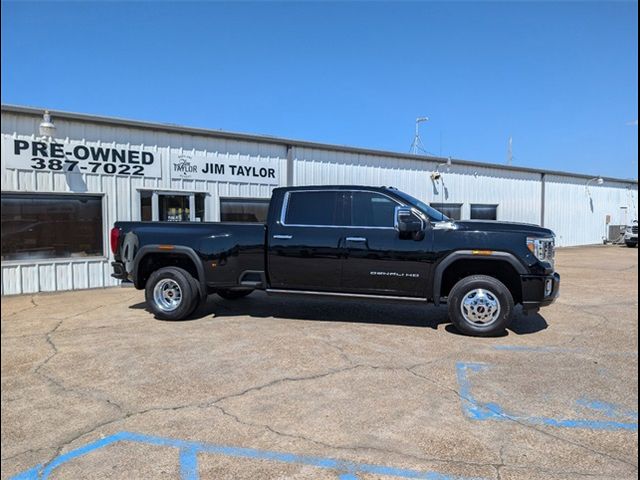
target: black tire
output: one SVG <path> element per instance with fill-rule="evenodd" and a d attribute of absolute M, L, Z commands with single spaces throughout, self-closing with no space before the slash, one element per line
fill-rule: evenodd
<path fill-rule="evenodd" d="M 216 292 L 219 296 L 227 300 L 235 300 L 246 297 L 251 294 L 254 290 L 220 290 Z"/>
<path fill-rule="evenodd" d="M 634 248 L 638 246 L 638 243 L 626 242 L 625 242 L 627 247 L 630 248 Z"/>
<path fill-rule="evenodd" d="M 514 302 L 512 294 L 504 284 L 495 278 L 484 275 L 474 275 L 462 279 L 455 284 L 448 296 L 448 306 L 450 319 L 456 328 L 464 334 L 475 336 L 494 336 L 503 333 L 510 323 L 512 319 L 514 308 Z M 466 298 L 468 303 L 466 307 L 462 303 Z M 481 289 L 485 292 L 474 292 Z"/>
<path fill-rule="evenodd" d="M 164 267 L 152 273 L 147 281 L 145 289 L 145 297 L 147 305 L 156 318 L 167 320 L 180 320 L 185 318 L 191 314 L 197 305 L 197 301 L 199 297 L 198 291 L 194 289 L 193 277 L 185 270 L 177 267 Z M 174 300 L 179 293 L 179 301 L 173 306 L 167 308 L 168 299 L 170 293 Z M 167 291 L 167 296 L 160 295 L 160 290 L 163 285 L 168 286 L 167 290 L 171 290 L 173 293 Z M 160 300 L 154 295 L 157 286 Z M 161 300 L 165 297 L 165 301 Z"/>
<path fill-rule="evenodd" d="M 201 303 L 200 286 L 198 280 L 191 275 L 187 275 L 191 283 L 193 295 L 192 305 L 189 312 L 187 316 L 190 316 L 197 310 Z"/>

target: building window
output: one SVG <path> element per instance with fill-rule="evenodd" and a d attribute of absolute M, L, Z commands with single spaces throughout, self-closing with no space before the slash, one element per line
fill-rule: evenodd
<path fill-rule="evenodd" d="M 471 219 L 486 220 L 497 220 L 497 211 L 498 205 L 482 204 L 471 204 Z"/>
<path fill-rule="evenodd" d="M 461 220 L 462 216 L 462 204 L 444 203 L 431 203 L 430 205 L 441 213 L 453 220 Z"/>
<path fill-rule="evenodd" d="M 3 194 L 1 198 L 1 260 L 47 259 L 77 257 L 104 256 L 102 196 L 51 194 Z"/>
<path fill-rule="evenodd" d="M 269 201 L 268 199 L 229 198 L 220 198 L 220 219 L 224 222 L 238 222 L 261 223 L 266 223 Z"/>
<path fill-rule="evenodd" d="M 176 222 L 205 221 L 205 201 L 206 193 L 184 192 L 167 192 L 147 190 L 140 190 L 140 219 L 143 221 L 169 221 Z"/>
<path fill-rule="evenodd" d="M 162 194 L 158 196 L 159 216 L 159 221 L 180 222 L 186 222 L 190 221 L 190 199 L 188 195 Z"/>
<path fill-rule="evenodd" d="M 205 194 L 195 194 L 194 198 L 195 210 L 195 216 L 194 220 L 200 222 L 205 221 Z"/>
<path fill-rule="evenodd" d="M 154 218 L 152 217 L 153 213 L 152 204 L 153 191 L 140 191 L 141 213 L 141 217 L 140 217 L 142 221 L 150 221 Z"/>

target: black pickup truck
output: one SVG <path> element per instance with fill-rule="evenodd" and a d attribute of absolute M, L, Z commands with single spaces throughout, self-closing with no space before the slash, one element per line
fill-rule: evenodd
<path fill-rule="evenodd" d="M 560 276 L 554 271 L 554 235 L 552 231 L 533 225 L 487 221 L 453 221 L 423 202 L 394 188 L 353 186 L 279 187 L 273 191 L 266 224 L 220 223 L 117 222 L 111 232 L 111 247 L 116 259 L 112 264 L 115 278 L 133 282 L 136 288 L 145 290 L 147 305 L 158 318 L 176 320 L 190 316 L 207 295 L 215 293 L 226 299 L 239 299 L 258 289 L 274 294 L 315 295 L 420 302 L 447 303 L 451 320 L 460 331 L 474 335 L 494 335 L 505 330 L 512 317 L 515 305 L 520 304 L 527 313 L 552 303 L 558 297 Z"/>

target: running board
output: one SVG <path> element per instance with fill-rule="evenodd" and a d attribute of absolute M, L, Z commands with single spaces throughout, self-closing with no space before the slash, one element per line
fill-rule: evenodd
<path fill-rule="evenodd" d="M 385 295 L 374 295 L 351 293 L 341 293 L 335 292 L 313 291 L 295 290 L 277 289 L 266 289 L 266 293 L 283 294 L 288 294 L 311 295 L 335 297 L 364 298 L 372 299 L 391 300 L 411 301 L 422 302 L 427 302 L 427 299 L 423 298 L 415 297 L 391 296 Z"/>

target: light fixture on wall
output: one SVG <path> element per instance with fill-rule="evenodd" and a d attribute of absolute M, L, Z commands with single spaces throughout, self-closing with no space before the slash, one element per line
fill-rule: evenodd
<path fill-rule="evenodd" d="M 48 110 L 44 112 L 43 119 L 39 126 L 39 132 L 41 136 L 48 137 L 52 137 L 55 133 L 56 127 L 52 121 Z"/>
<path fill-rule="evenodd" d="M 436 166 L 436 172 L 438 172 L 440 167 L 446 165 L 447 167 L 447 171 L 452 165 L 452 161 L 451 157 L 448 157 L 446 162 L 441 163 Z"/>
<path fill-rule="evenodd" d="M 443 166 L 447 165 L 447 171 L 448 171 L 452 164 L 452 162 L 451 157 L 448 157 L 446 162 L 441 163 L 436 166 L 435 171 L 431 173 L 431 177 L 432 181 L 437 181 L 442 179 L 442 173 L 438 170 Z"/>
<path fill-rule="evenodd" d="M 595 177 L 586 182 L 585 187 L 586 193 L 590 198 L 591 194 L 589 187 L 594 182 L 598 185 L 603 185 L 605 180 L 601 177 Z"/>

